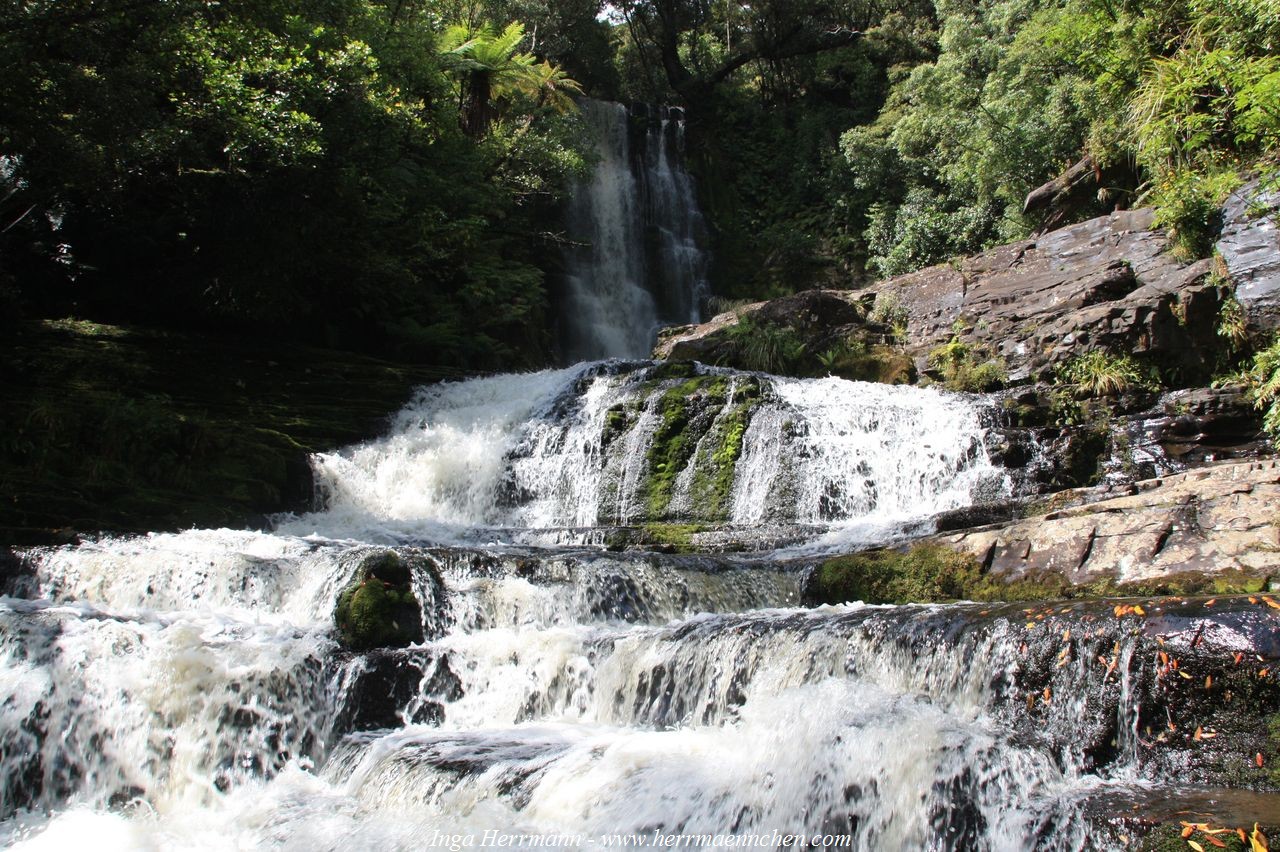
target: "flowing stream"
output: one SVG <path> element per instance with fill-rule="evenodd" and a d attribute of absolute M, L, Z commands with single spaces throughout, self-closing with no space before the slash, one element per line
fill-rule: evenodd
<path fill-rule="evenodd" d="M 1141 668 L 1132 634 L 1097 635 L 1075 666 L 1055 673 L 1057 691 L 1080 696 L 1024 726 L 1025 643 L 1020 612 L 975 612 L 976 606 L 798 608 L 806 562 L 762 554 L 707 556 L 608 551 L 589 544 L 584 529 L 645 518 L 663 400 L 701 400 L 682 419 L 711 444 L 723 418 L 747 414 L 718 516 L 726 528 L 798 523 L 814 538 L 843 529 L 881 536 L 1007 486 L 984 452 L 984 405 L 964 396 L 829 380 L 789 380 L 703 368 L 695 374 L 664 378 L 659 365 L 614 362 L 523 376 L 502 376 L 427 389 L 397 417 L 388 437 L 315 460 L 328 508 L 283 522 L 277 532 L 193 531 L 29 550 L 0 602 L 0 831 L 20 848 L 403 849 L 475 845 L 499 836 L 562 846 L 645 845 L 671 835 L 729 835 L 773 848 L 791 834 L 858 849 L 1070 847 L 1061 834 L 1098 788 L 1134 780 L 1131 743 L 1100 763 L 1078 732 L 1100 726 L 1100 740 L 1123 741 L 1140 698 L 1121 678 L 1100 681 L 1093 657 L 1122 647 L 1124 671 Z M 412 567 L 426 641 L 405 650 L 350 654 L 334 643 L 333 603 L 362 560 L 391 543 Z M 693 448 L 668 485 L 667 521 L 699 516 L 680 490 L 716 458 Z M 537 533 L 561 543 L 541 548 L 520 539 Z"/>
<path fill-rule="evenodd" d="M 377 850 L 630 847 L 913 849 L 1107 848 L 1114 836 L 1080 832 L 1089 802 L 1101 789 L 1139 789 L 1137 735 L 1155 655 L 1141 632 L 1083 625 L 1092 615 L 955 605 L 800 607 L 802 584 L 819 553 L 916 535 L 940 512 L 1009 496 L 1010 478 L 987 454 L 990 404 L 964 395 L 825 379 L 797 380 L 697 366 L 603 360 L 530 375 L 499 376 L 424 388 L 378 440 L 313 459 L 321 508 L 281 520 L 273 532 L 202 530 L 92 540 L 75 547 L 25 549 L 0 578 L 0 841 L 25 849 Z M 638 116 L 614 104 L 587 104 L 601 137 L 599 166 L 570 214 L 591 248 L 573 261 L 575 316 L 570 351 L 581 357 L 642 356 L 659 321 L 696 319 L 704 266 L 689 178 L 678 165 L 680 117 L 669 114 Z M 409 568 L 422 611 L 423 641 L 404 649 L 351 653 L 336 643 L 334 602 L 365 561 L 390 547 Z M 636 529 L 652 536 L 719 536 L 720 546 L 692 556 L 624 546 Z M 1035 632 L 1029 617 L 1067 622 Z"/>

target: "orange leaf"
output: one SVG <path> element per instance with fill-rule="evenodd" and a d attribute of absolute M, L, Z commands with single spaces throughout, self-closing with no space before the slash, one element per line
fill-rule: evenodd
<path fill-rule="evenodd" d="M 1263 599 L 1266 604 L 1270 607 L 1274 609 L 1280 609 L 1280 603 L 1269 597 L 1264 597 Z"/>
<path fill-rule="evenodd" d="M 1044 703 L 1049 703 L 1051 699 L 1051 690 L 1049 687 L 1045 687 L 1042 694 Z"/>
<path fill-rule="evenodd" d="M 1214 846 L 1220 848 L 1226 848 L 1226 844 L 1219 840 L 1215 837 L 1211 835 L 1206 834 L 1206 840 Z"/>
<path fill-rule="evenodd" d="M 1203 733 L 1203 728 L 1198 726 L 1195 730 L 1193 737 L 1193 741 L 1200 741 L 1202 737 Z"/>
<path fill-rule="evenodd" d="M 1261 678 L 1267 677 L 1269 673 L 1269 668 L 1263 668 L 1258 672 L 1258 676 Z"/>
<path fill-rule="evenodd" d="M 1257 752 L 1255 755 L 1255 762 L 1256 766 L 1260 768 L 1264 766 L 1264 761 L 1263 756 L 1261 752 Z"/>
<path fill-rule="evenodd" d="M 1243 828 L 1237 828 L 1236 832 L 1240 839 L 1242 843 L 1249 842 L 1245 831 Z"/>
<path fill-rule="evenodd" d="M 1208 690 L 1212 688 L 1212 675 L 1207 675 L 1205 681 L 1205 689 Z"/>
<path fill-rule="evenodd" d="M 1161 650 L 1158 655 L 1162 666 L 1167 667 L 1169 662 L 1169 658 L 1166 652 Z"/>
<path fill-rule="evenodd" d="M 1256 604 L 1259 602 L 1257 598 L 1253 596 L 1249 596 L 1248 601 L 1252 604 Z"/>
<path fill-rule="evenodd" d="M 1131 610 L 1136 614 L 1140 616 L 1145 616 L 1146 614 L 1144 609 L 1139 605 L 1134 605 Z"/>
<path fill-rule="evenodd" d="M 1071 636 L 1071 632 L 1070 628 L 1067 628 L 1062 635 L 1062 641 L 1066 642 L 1070 640 Z"/>
<path fill-rule="evenodd" d="M 1243 657 L 1243 652 L 1237 652 L 1234 656 L 1234 663 L 1237 665 L 1242 661 Z"/>
<path fill-rule="evenodd" d="M 1194 827 L 1187 823 L 1183 823 L 1184 827 L 1181 832 L 1180 836 L 1184 839 L 1188 838 L 1192 835 L 1194 831 Z"/>

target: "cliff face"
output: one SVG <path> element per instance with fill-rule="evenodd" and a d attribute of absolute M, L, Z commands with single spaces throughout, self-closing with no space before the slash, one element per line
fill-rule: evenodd
<path fill-rule="evenodd" d="M 1280 326 L 1280 236 L 1275 223 L 1280 191 L 1262 189 L 1255 182 L 1231 196 L 1224 210 L 1218 260 L 1181 261 L 1163 232 L 1153 226 L 1153 210 L 1121 211 L 980 254 L 886 280 L 861 291 L 817 290 L 740 308 L 700 325 L 669 329 L 655 351 L 656 357 L 733 361 L 732 329 L 745 319 L 758 325 L 786 327 L 814 356 L 843 339 L 895 343 L 913 357 L 920 375 L 936 370 L 928 356 L 941 345 L 962 343 L 973 357 L 999 362 L 1009 384 L 1051 379 L 1059 366 L 1090 351 L 1122 352 L 1157 365 L 1184 387 L 1209 378 L 1215 366 L 1211 356 L 1224 348 L 1219 319 L 1227 298 L 1238 300 L 1251 333 L 1268 333 Z"/>

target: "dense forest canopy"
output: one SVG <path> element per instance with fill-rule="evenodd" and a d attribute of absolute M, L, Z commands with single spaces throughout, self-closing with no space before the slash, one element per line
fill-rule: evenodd
<path fill-rule="evenodd" d="M 579 96 L 682 104 L 689 118 L 689 157 L 714 234 L 716 293 L 756 299 L 814 286 L 855 286 L 869 276 L 896 274 L 1119 206 L 1155 203 L 1189 254 L 1204 254 L 1216 205 L 1245 172 L 1272 169 L 1280 142 L 1280 7 L 1271 0 L 633 0 L 327 0 L 308 4 L 271 0 L 8 0 L 0 9 L 0 51 L 6 104 L 0 119 L 0 293 L 5 312 L 169 325 L 246 328 L 432 363 L 491 368 L 542 364 L 552 357 L 550 276 L 566 236 L 555 223 L 565 194 L 593 156 L 573 103 Z M 1072 191 L 1048 204 L 1025 204 L 1029 192 L 1075 166 Z"/>

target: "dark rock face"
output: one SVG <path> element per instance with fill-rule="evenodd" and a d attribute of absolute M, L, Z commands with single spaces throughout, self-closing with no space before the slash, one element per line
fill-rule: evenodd
<path fill-rule="evenodd" d="M 1152 229 L 1152 210 L 1119 212 L 1047 234 L 1037 239 L 1004 246 L 950 266 L 938 266 L 882 282 L 875 290 L 893 295 L 907 311 L 908 349 L 921 358 L 954 335 L 970 345 L 984 348 L 1005 360 L 1011 380 L 1048 377 L 1053 368 L 1071 358 L 1095 349 L 1121 351 L 1160 360 L 1162 367 L 1182 366 L 1188 373 L 1202 371 L 1201 356 L 1205 348 L 1217 347 L 1216 326 L 1221 297 L 1216 288 L 1203 282 L 1210 268 L 1206 261 L 1187 265 L 1169 255 L 1164 235 Z"/>
<path fill-rule="evenodd" d="M 1115 488 L 1214 462 L 1258 459 L 1270 455 L 1271 445 L 1262 429 L 1260 412 L 1254 407 L 1243 387 L 1193 388 L 1164 393 L 1132 392 L 1108 400 L 1105 409 L 1097 407 L 1093 416 L 1073 426 L 1056 423 L 1052 386 L 1039 385 L 1008 392 L 1003 396 L 1004 422 L 988 434 L 987 448 L 992 458 L 1011 471 L 1015 495 L 1028 495 L 1098 485 Z"/>
<path fill-rule="evenodd" d="M 346 692 L 346 700 L 335 722 L 335 732 L 341 734 L 350 732 L 401 727 L 403 723 L 439 725 L 444 717 L 443 702 L 458 700 L 462 694 L 461 683 L 450 667 L 447 655 L 434 657 L 426 652 L 410 650 L 378 650 L 367 653 L 360 658 Z"/>
<path fill-rule="evenodd" d="M 1231 195 L 1224 206 L 1224 225 L 1217 247 L 1231 277 L 1237 284 L 1236 297 L 1244 309 L 1250 325 L 1259 331 L 1272 331 L 1280 327 L 1280 230 L 1276 227 L 1280 218 L 1280 189 L 1274 188 L 1265 191 L 1256 179 Z"/>
<path fill-rule="evenodd" d="M 1095 770 L 1119 760 L 1134 760 L 1146 778 L 1194 778 L 1197 784 L 1274 789 L 1277 744 L 1268 731 L 1268 722 L 1280 707 L 1280 681 L 1275 676 L 1275 661 L 1280 655 L 1280 602 L 1263 594 L 1249 598 L 1154 599 L 1053 604 L 1026 609 L 1015 629 L 1025 633 L 1024 650 L 1010 692 L 1024 697 L 1024 706 L 1011 711 L 1012 723 L 1030 734 L 1056 740 L 1056 751 L 1078 751 Z"/>
<path fill-rule="evenodd" d="M 820 351 L 824 340 L 861 334 L 868 341 L 889 331 L 866 322 L 869 307 L 879 294 L 900 305 L 906 316 L 906 352 L 915 358 L 917 371 L 927 372 L 929 352 L 954 338 L 980 353 L 1003 360 L 1011 382 L 1051 378 L 1054 368 L 1074 357 L 1098 349 L 1130 353 L 1180 375 L 1187 385 L 1206 376 L 1213 366 L 1204 355 L 1222 347 L 1216 328 L 1224 293 L 1207 281 L 1211 262 L 1183 263 L 1170 254 L 1165 236 L 1153 228 L 1151 209 L 1118 212 L 961 260 L 889 279 L 863 292 L 813 291 L 742 308 L 703 325 L 670 330 L 655 351 L 656 357 L 714 359 L 724 348 L 727 330 L 744 317 L 789 328 L 805 341 L 810 351 Z"/>

